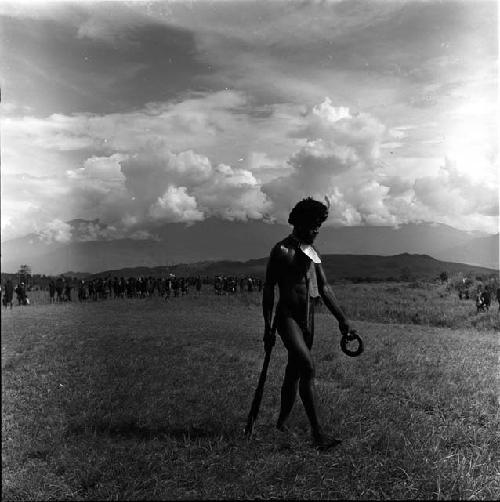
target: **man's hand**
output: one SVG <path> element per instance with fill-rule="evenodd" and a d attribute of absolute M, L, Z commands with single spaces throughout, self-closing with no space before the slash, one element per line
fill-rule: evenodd
<path fill-rule="evenodd" d="M 276 338 L 276 336 L 272 331 L 271 327 L 266 327 L 265 330 L 263 339 L 264 343 L 264 348 L 266 352 L 267 352 L 272 349 L 272 348 L 275 344 Z"/>
<path fill-rule="evenodd" d="M 339 328 L 343 336 L 347 335 L 353 328 L 352 328 L 347 320 L 343 320 L 339 321 Z"/>

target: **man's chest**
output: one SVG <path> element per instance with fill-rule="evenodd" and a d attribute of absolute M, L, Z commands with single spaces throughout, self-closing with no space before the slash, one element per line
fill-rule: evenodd
<path fill-rule="evenodd" d="M 310 258 L 300 250 L 290 249 L 283 257 L 280 268 L 280 275 L 283 280 L 298 282 L 302 282 L 307 278 L 312 262 Z"/>

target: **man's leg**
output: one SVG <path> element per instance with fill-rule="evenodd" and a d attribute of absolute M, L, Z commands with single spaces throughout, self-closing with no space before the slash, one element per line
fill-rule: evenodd
<path fill-rule="evenodd" d="M 285 401 L 282 405 L 283 417 L 286 418 L 286 412 L 290 413 L 293 402 L 297 386 L 297 375 L 299 378 L 299 394 L 304 405 L 305 410 L 310 422 L 313 436 L 321 434 L 316 408 L 316 404 L 314 384 L 315 372 L 314 365 L 310 351 L 306 344 L 301 328 L 293 318 L 288 317 L 283 320 L 280 332 L 282 338 L 289 355 L 289 361 L 285 375 L 284 387 Z"/>
<path fill-rule="evenodd" d="M 286 430 L 286 422 L 294 405 L 298 389 L 299 376 L 299 370 L 297 362 L 290 350 L 288 353 L 288 363 L 286 367 L 284 379 L 281 389 L 281 404 L 280 413 L 276 425 L 278 429 L 282 431 Z"/>
<path fill-rule="evenodd" d="M 314 442 L 318 448 L 325 449 L 338 445 L 341 441 L 326 435 L 320 426 L 316 404 L 317 402 L 315 384 L 315 369 L 310 350 L 304 338 L 302 330 L 294 319 L 287 317 L 282 322 L 279 331 L 289 355 L 289 364 L 286 369 L 290 371 L 288 382 L 286 372 L 282 390 L 282 400 L 281 411 L 277 426 L 283 426 L 286 419 L 292 408 L 296 393 L 296 379 L 294 388 L 291 383 L 298 372 L 299 378 L 299 393 L 311 426 L 311 430 Z M 283 394 L 285 394 L 285 399 L 283 402 Z"/>

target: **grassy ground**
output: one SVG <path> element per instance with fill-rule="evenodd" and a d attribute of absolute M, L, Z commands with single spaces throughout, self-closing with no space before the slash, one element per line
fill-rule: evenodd
<path fill-rule="evenodd" d="M 333 318 L 321 312 L 318 316 L 314 353 L 317 365 L 318 392 L 324 424 L 343 439 L 343 445 L 328 453 L 319 453 L 310 446 L 307 419 L 298 401 L 290 423 L 297 437 L 288 437 L 274 430 L 286 353 L 280 341 L 273 353 L 255 436 L 247 442 L 242 433 L 262 362 L 262 320 L 256 296 L 234 298 L 206 296 L 174 299 L 168 304 L 158 299 L 48 305 L 40 303 L 2 312 L 2 483 L 4 500 L 45 500 L 269 498 L 273 497 L 331 499 L 498 499 L 500 494 L 499 379 L 499 334 L 493 329 L 451 329 L 420 325 L 358 321 L 356 325 L 365 342 L 365 354 L 355 359 L 342 355 Z"/>
<path fill-rule="evenodd" d="M 477 314 L 474 299 L 460 300 L 456 291 L 449 289 L 448 283 L 411 282 L 407 283 L 334 284 L 334 288 L 339 300 L 351 318 L 382 323 L 400 323 L 453 328 L 472 328 L 480 330 L 495 330 L 500 331 L 500 318 L 497 301 L 493 299 L 490 311 Z M 237 306 L 243 304 L 259 307 L 261 300 L 261 295 L 257 292 L 253 294 L 241 293 L 225 299 L 228 304 Z M 30 294 L 31 301 L 35 304 L 48 304 L 48 292 L 35 291 Z M 212 288 L 205 286 L 204 296 L 211 296 Z M 219 303 L 214 295 L 214 307 L 218 307 Z"/>

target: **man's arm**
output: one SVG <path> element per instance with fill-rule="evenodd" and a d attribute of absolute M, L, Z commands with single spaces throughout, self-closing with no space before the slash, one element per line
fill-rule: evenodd
<path fill-rule="evenodd" d="M 277 282 L 278 262 L 277 249 L 273 247 L 267 264 L 266 271 L 265 280 L 263 288 L 263 302 L 262 300 L 263 314 L 266 331 L 271 329 L 272 315 L 274 304 L 274 290 Z"/>
<path fill-rule="evenodd" d="M 263 296 L 262 305 L 265 328 L 264 337 L 265 348 L 267 349 L 268 345 L 273 346 L 275 341 L 270 339 L 271 335 L 272 316 L 275 296 L 274 290 L 277 282 L 278 272 L 278 251 L 275 246 L 271 252 L 267 265 L 266 270 L 265 282 L 263 288 Z"/>
<path fill-rule="evenodd" d="M 348 333 L 352 329 L 346 316 L 342 310 L 334 293 L 328 282 L 323 268 L 321 263 L 315 265 L 319 292 L 324 303 L 333 315 L 335 316 L 339 323 L 339 329 L 343 335 Z"/>

